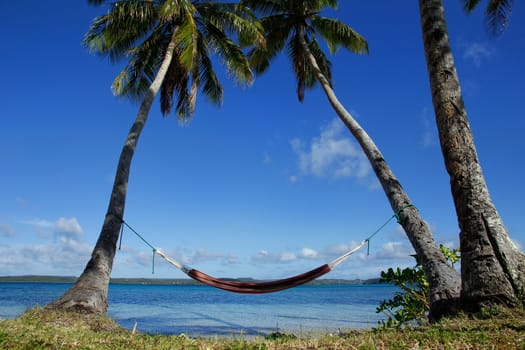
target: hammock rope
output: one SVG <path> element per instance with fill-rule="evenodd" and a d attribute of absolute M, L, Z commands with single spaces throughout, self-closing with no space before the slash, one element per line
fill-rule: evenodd
<path fill-rule="evenodd" d="M 181 271 L 193 279 L 209 286 L 235 293 L 254 294 L 271 293 L 295 287 L 306 283 L 325 275 L 365 245 L 368 245 L 367 255 L 369 255 L 370 247 L 370 240 L 388 224 L 395 218 L 399 221 L 399 215 L 405 209 L 411 207 L 416 208 L 411 204 L 407 204 L 402 207 L 374 232 L 355 247 L 329 263 L 320 266 L 307 272 L 290 277 L 282 279 L 267 281 L 248 282 L 216 278 L 177 261 L 170 257 L 160 249 L 156 248 L 143 237 L 126 222 L 121 219 L 123 225 L 120 235 L 122 240 L 123 231 L 123 227 L 126 226 L 146 244 L 152 249 L 153 257 L 153 264 L 152 273 L 154 273 L 154 259 L 156 254 Z"/>

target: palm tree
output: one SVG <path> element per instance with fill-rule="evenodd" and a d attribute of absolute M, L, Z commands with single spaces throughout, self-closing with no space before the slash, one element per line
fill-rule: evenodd
<path fill-rule="evenodd" d="M 115 94 L 141 100 L 140 108 L 122 149 L 107 212 L 98 240 L 84 271 L 74 285 L 63 296 L 46 307 L 95 313 L 105 313 L 107 309 L 107 291 L 120 228 L 122 224 L 131 162 L 139 138 L 154 100 L 160 89 L 162 113 L 167 114 L 172 108 L 175 93 L 177 97 L 176 110 L 180 118 L 189 118 L 193 112 L 197 93 L 199 89 L 214 103 L 222 102 L 222 87 L 212 67 L 210 52 L 216 52 L 232 75 L 240 82 L 249 83 L 253 78 L 249 63 L 242 51 L 229 37 L 230 32 L 246 40 L 257 41 L 262 38 L 248 13 L 238 5 L 216 2 L 181 0 L 158 1 L 146 0 L 121 0 L 111 5 L 108 13 L 94 20 L 85 38 L 85 42 L 90 49 L 99 54 L 108 56 L 114 61 L 128 57 L 127 64 L 112 85 Z M 94 4 L 104 4 L 104 0 L 90 0 Z"/>
<path fill-rule="evenodd" d="M 358 142 L 368 158 L 376 175 L 380 182 L 394 212 L 398 214 L 399 222 L 403 227 L 421 263 L 430 282 L 431 298 L 430 319 L 439 319 L 443 314 L 453 313 L 459 298 L 460 276 L 446 263 L 446 259 L 435 242 L 427 224 L 421 218 L 378 148 L 370 137 L 338 100 L 332 88 L 330 62 L 319 46 L 317 39 L 319 37 L 325 40 L 333 54 L 340 46 L 356 53 L 368 53 L 368 48 L 365 39 L 347 25 L 335 19 L 321 16 L 320 12 L 328 7 L 336 9 L 337 0 L 309 0 L 305 1 L 289 0 L 245 0 L 240 2 L 266 17 L 260 18 L 267 40 L 266 48 L 254 48 L 249 55 L 250 61 L 257 74 L 265 72 L 268 68 L 272 59 L 281 51 L 286 50 L 292 63 L 297 80 L 297 94 L 300 101 L 304 98 L 305 89 L 311 88 L 319 82 L 334 110 Z"/>
<path fill-rule="evenodd" d="M 442 0 L 419 0 L 423 39 L 431 90 L 443 157 L 450 179 L 451 188 L 460 230 L 461 269 L 462 283 L 461 297 L 462 305 L 465 310 L 478 310 L 485 305 L 498 304 L 512 307 L 522 304 L 525 300 L 525 255 L 518 250 L 511 240 L 490 196 L 481 168 L 474 143 L 449 42 Z"/>
<path fill-rule="evenodd" d="M 506 29 L 509 23 L 510 18 L 512 13 L 513 0 L 489 0 L 485 12 L 485 17 L 487 28 L 489 32 L 492 36 L 497 37 L 501 35 Z M 480 1 L 481 0 L 462 0 L 464 8 L 469 14 L 476 8 Z"/>

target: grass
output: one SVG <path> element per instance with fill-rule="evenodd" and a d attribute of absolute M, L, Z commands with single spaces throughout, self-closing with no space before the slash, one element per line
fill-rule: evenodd
<path fill-rule="evenodd" d="M 397 329 L 378 329 L 366 331 L 351 330 L 334 335 L 327 334 L 316 337 L 300 337 L 278 333 L 263 337 L 250 338 L 236 337 L 227 338 L 221 337 L 193 338 L 184 335 L 174 336 L 144 334 L 123 329 L 111 319 L 104 316 L 82 315 L 74 313 L 66 313 L 35 308 L 12 320 L 0 320 L 0 349 L 173 349 L 206 350 L 222 349 L 229 350 L 318 349 L 357 349 L 361 350 L 384 349 L 525 349 L 525 311 L 501 311 L 486 317 L 481 314 L 479 318 L 463 316 L 442 321 L 431 326 Z"/>

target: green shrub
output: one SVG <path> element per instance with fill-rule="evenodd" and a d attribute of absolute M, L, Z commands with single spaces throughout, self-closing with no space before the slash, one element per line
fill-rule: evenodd
<path fill-rule="evenodd" d="M 388 316 L 388 320 L 383 320 L 379 322 L 380 326 L 384 328 L 400 327 L 406 324 L 419 325 L 427 323 L 427 319 L 429 308 L 429 284 L 422 267 L 418 264 L 411 268 L 406 268 L 402 270 L 398 268 L 395 270 L 389 267 L 388 271 L 381 271 L 381 281 L 393 284 L 400 288 L 401 292 L 396 293 L 392 299 L 382 301 L 376 310 L 377 314 L 383 312 Z M 444 246 L 440 245 L 441 250 L 452 267 L 460 260 L 459 249 L 451 249 Z"/>

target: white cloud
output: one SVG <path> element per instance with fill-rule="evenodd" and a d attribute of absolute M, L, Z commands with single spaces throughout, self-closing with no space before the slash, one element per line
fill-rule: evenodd
<path fill-rule="evenodd" d="M 343 243 L 331 246 L 321 250 L 317 250 L 306 247 L 302 248 L 295 252 L 284 252 L 272 253 L 265 250 L 259 251 L 252 259 L 253 262 L 260 263 L 288 263 L 303 260 L 325 260 L 324 262 L 330 261 L 346 253 L 358 245 L 355 241 L 348 243 Z"/>
<path fill-rule="evenodd" d="M 319 257 L 319 253 L 313 249 L 309 248 L 302 248 L 299 256 L 306 259 L 315 259 Z"/>
<path fill-rule="evenodd" d="M 270 253 L 266 250 L 262 250 L 257 253 L 257 255 L 252 258 L 252 261 L 259 263 L 289 263 L 293 261 L 297 260 L 297 255 L 291 252 L 277 253 Z"/>
<path fill-rule="evenodd" d="M 83 235 L 83 230 L 80 225 L 78 221 L 75 217 L 69 218 L 61 217 L 54 222 L 42 219 L 34 219 L 30 220 L 20 221 L 20 223 L 30 225 L 34 228 L 38 235 L 42 237 L 49 237 L 52 233 L 56 238 L 65 237 L 76 240 L 81 240 Z"/>
<path fill-rule="evenodd" d="M 0 237 L 14 237 L 16 234 L 15 230 L 9 225 L 5 224 L 0 224 Z"/>
<path fill-rule="evenodd" d="M 392 241 L 383 244 L 380 251 L 374 254 L 376 258 L 383 259 L 391 260 L 400 259 L 404 259 L 408 258 L 415 253 L 413 249 L 408 242 Z"/>
<path fill-rule="evenodd" d="M 351 141 L 345 133 L 344 125 L 337 119 L 334 120 L 322 128 L 320 135 L 312 140 L 308 146 L 303 141 L 297 138 L 290 141 L 292 149 L 298 157 L 299 168 L 303 174 L 309 174 L 319 177 L 330 177 L 334 178 L 351 177 L 360 179 L 366 177 L 370 172 L 370 167 L 367 159 L 355 142 Z"/>
<path fill-rule="evenodd" d="M 83 241 L 83 231 L 77 219 L 75 218 L 60 218 L 54 222 L 41 219 L 35 219 L 27 221 L 23 221 L 20 223 L 31 225 L 40 236 L 49 241 L 39 244 L 32 244 L 5 246 L 0 246 L 0 274 L 58 274 L 75 275 L 80 273 L 91 256 L 92 246 Z M 54 238 L 51 242 L 49 238 Z"/>
<path fill-rule="evenodd" d="M 205 262 L 218 262 L 227 265 L 232 265 L 239 264 L 239 260 L 237 256 L 231 254 L 227 254 L 219 252 L 210 251 L 205 249 L 199 248 L 194 251 L 192 251 L 185 249 L 178 248 L 163 252 L 170 258 L 184 265 L 190 266 Z M 145 251 L 141 249 L 137 250 L 133 248 L 123 247 L 121 253 L 126 256 L 125 260 L 127 265 L 135 263 L 144 266 L 151 266 L 152 262 L 152 251 Z M 160 262 L 163 259 L 159 259 Z"/>
<path fill-rule="evenodd" d="M 205 249 L 199 248 L 195 252 L 189 260 L 194 263 L 202 262 L 207 261 L 216 261 L 218 260 L 229 263 L 236 263 L 237 257 L 219 252 L 213 252 Z"/>
<path fill-rule="evenodd" d="M 54 223 L 50 221 L 41 219 L 33 219 L 31 220 L 26 220 L 20 221 L 20 223 L 25 224 L 32 225 L 32 226 L 44 229 L 51 228 L 54 226 Z"/>
<path fill-rule="evenodd" d="M 5 246 L 0 248 L 0 274 L 29 274 L 78 275 L 89 260 L 92 247 L 84 242 L 75 241 L 70 239 L 63 238 L 55 242 L 36 245 L 27 245 L 16 247 L 7 247 Z"/>
<path fill-rule="evenodd" d="M 60 217 L 54 224 L 54 234 L 58 237 L 67 237 L 76 240 L 80 240 L 83 235 L 83 231 L 77 219 L 75 218 L 69 218 Z"/>
<path fill-rule="evenodd" d="M 485 45 L 478 43 L 463 43 L 461 46 L 463 50 L 463 58 L 466 60 L 472 60 L 476 67 L 480 68 L 482 61 L 490 59 L 494 55 L 495 51 L 491 48 Z"/>

